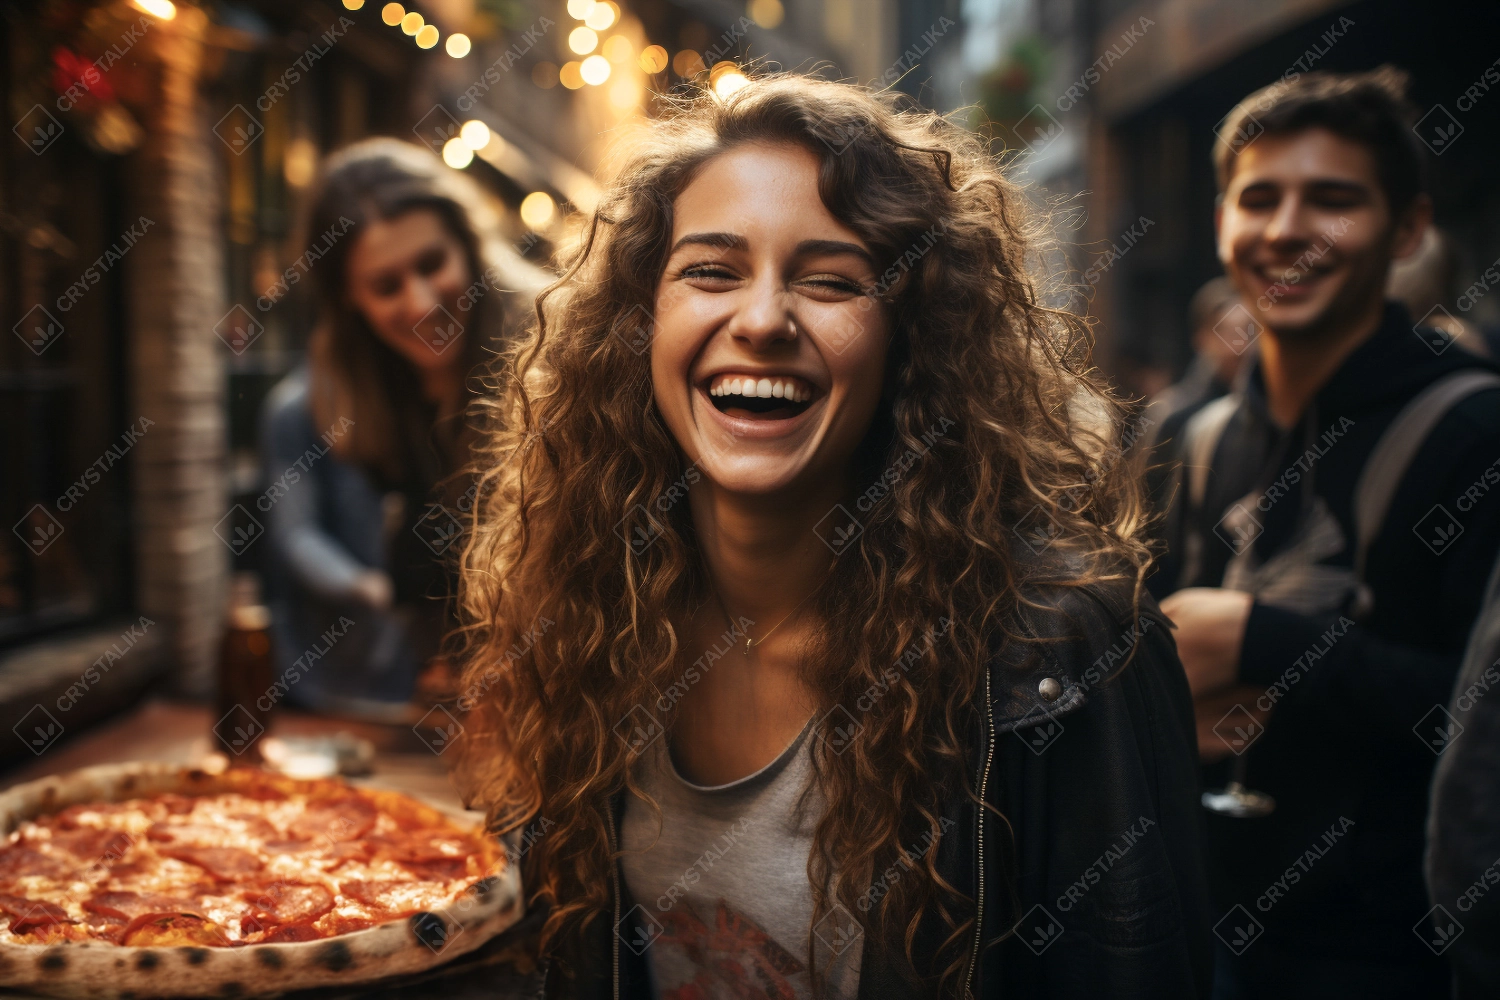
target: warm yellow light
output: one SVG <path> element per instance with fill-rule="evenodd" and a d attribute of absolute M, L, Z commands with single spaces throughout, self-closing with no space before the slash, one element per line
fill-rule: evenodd
<path fill-rule="evenodd" d="M 526 196 L 521 203 L 519 211 L 522 221 L 532 230 L 541 230 L 550 225 L 556 215 L 556 203 L 546 192 L 536 191 Z"/>
<path fill-rule="evenodd" d="M 354 11 L 360 10 L 364 6 L 365 0 L 343 0 L 344 7 L 349 10 Z"/>
<path fill-rule="evenodd" d="M 618 15 L 618 9 L 613 4 L 606 2 L 597 2 L 584 18 L 584 22 L 591 28 L 600 31 L 608 29 L 616 22 Z"/>
<path fill-rule="evenodd" d="M 782 0 L 750 0 L 747 6 L 747 12 L 750 18 L 760 27 L 770 29 L 777 27 L 783 21 L 785 13 Z"/>
<path fill-rule="evenodd" d="M 402 4 L 395 2 L 389 2 L 382 9 L 382 20 L 386 25 L 395 26 L 401 23 L 406 13 Z"/>
<path fill-rule="evenodd" d="M 534 84 L 543 89 L 551 89 L 559 83 L 559 70 L 555 64 L 543 61 L 534 65 L 531 74 Z"/>
<path fill-rule="evenodd" d="M 294 188 L 302 188 L 308 185 L 315 177 L 318 159 L 318 150 L 316 145 L 307 137 L 298 137 L 291 140 L 286 147 L 283 160 L 283 172 L 287 184 Z"/>
<path fill-rule="evenodd" d="M 706 68 L 702 58 L 695 50 L 685 49 L 678 52 L 673 58 L 672 67 L 679 76 L 689 78 L 704 72 Z"/>
<path fill-rule="evenodd" d="M 604 42 L 601 52 L 611 63 L 618 64 L 628 63 L 634 54 L 633 44 L 625 35 L 613 35 Z"/>
<path fill-rule="evenodd" d="M 608 89 L 608 101 L 613 108 L 619 111 L 629 111 L 640 105 L 641 91 L 636 77 L 628 74 L 622 74 L 614 78 Z"/>
<path fill-rule="evenodd" d="M 469 120 L 462 125 L 459 135 L 465 145 L 472 150 L 481 150 L 489 143 L 491 136 L 490 128 L 481 120 Z"/>
<path fill-rule="evenodd" d="M 449 36 L 445 46 L 446 51 L 449 56 L 458 59 L 464 58 L 471 52 L 472 44 L 468 36 L 462 33 L 456 33 Z"/>
<path fill-rule="evenodd" d="M 717 80 L 712 83 L 712 89 L 717 96 L 722 99 L 727 97 L 751 83 L 743 73 L 736 71 L 723 73 Z"/>
<path fill-rule="evenodd" d="M 608 60 L 600 55 L 591 55 L 582 61 L 580 68 L 580 73 L 585 83 L 598 86 L 610 78 L 611 66 Z"/>
<path fill-rule="evenodd" d="M 647 47 L 641 54 L 639 58 L 639 64 L 642 71 L 651 74 L 659 73 L 667 67 L 669 60 L 668 54 L 664 47 L 654 44 Z"/>
<path fill-rule="evenodd" d="M 580 55 L 586 55 L 594 51 L 598 43 L 598 34 L 590 28 L 581 26 L 572 30 L 568 37 L 568 44 L 571 51 Z"/>
<path fill-rule="evenodd" d="M 428 24 L 421 28 L 417 33 L 415 37 L 415 41 L 418 46 L 423 49 L 430 49 L 436 46 L 440 36 L 439 30 L 436 26 Z"/>
<path fill-rule="evenodd" d="M 169 0 L 133 0 L 134 5 L 145 12 L 161 20 L 167 21 L 175 18 L 176 12 L 175 5 Z"/>
<path fill-rule="evenodd" d="M 403 32 L 409 36 L 415 36 L 423 27 L 425 22 L 422 16 L 416 12 L 408 12 L 401 20 L 400 25 Z"/>
<path fill-rule="evenodd" d="M 580 20 L 584 20 L 597 4 L 597 0 L 568 0 L 567 7 L 568 14 L 573 17 Z"/>
<path fill-rule="evenodd" d="M 447 165 L 455 169 L 463 169 L 471 163 L 474 157 L 474 152 L 460 137 L 454 137 L 445 143 L 442 150 L 442 158 Z"/>
<path fill-rule="evenodd" d="M 577 90 L 585 84 L 581 72 L 581 63 L 575 60 L 565 63 L 559 70 L 559 80 L 566 89 Z"/>

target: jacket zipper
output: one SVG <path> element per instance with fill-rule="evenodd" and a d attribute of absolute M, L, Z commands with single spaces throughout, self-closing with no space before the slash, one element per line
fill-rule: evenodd
<path fill-rule="evenodd" d="M 606 817 L 609 838 L 611 873 L 613 892 L 613 932 L 611 936 L 612 952 L 612 992 L 613 1000 L 620 1000 L 619 966 L 619 936 L 621 915 L 620 910 L 620 890 L 618 866 L 614 858 L 616 835 L 611 806 L 606 802 Z"/>
<path fill-rule="evenodd" d="M 975 927 L 969 966 L 965 979 L 964 996 L 972 1000 L 973 995 L 972 988 L 976 972 L 981 942 L 985 896 L 984 827 L 984 805 L 987 795 L 987 783 L 991 767 L 994 745 L 994 731 L 989 670 L 985 668 L 984 675 L 986 730 L 987 745 L 983 763 L 978 776 L 979 804 L 976 815 L 976 838 L 978 867 L 976 881 L 976 910 Z"/>

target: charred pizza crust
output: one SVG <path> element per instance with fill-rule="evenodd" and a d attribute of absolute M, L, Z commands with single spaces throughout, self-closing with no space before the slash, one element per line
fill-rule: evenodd
<path fill-rule="evenodd" d="M 496 842 L 405 796 L 329 782 L 307 782 L 241 769 L 218 774 L 166 764 L 105 765 L 42 779 L 0 793 L 0 941 L 0 984 L 63 998 L 262 996 L 321 986 L 346 986 L 429 969 L 475 949 L 521 918 L 519 876 Z M 150 814 L 129 813 L 133 826 L 112 830 L 95 805 L 149 799 Z M 92 857 L 92 865 L 68 868 L 65 860 Z M 152 885 L 153 870 L 178 886 Z M 68 896 L 51 894 L 65 884 Z"/>

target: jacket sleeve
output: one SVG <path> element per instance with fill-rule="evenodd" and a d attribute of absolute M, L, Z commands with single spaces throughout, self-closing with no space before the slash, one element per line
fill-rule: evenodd
<path fill-rule="evenodd" d="M 1045 663 L 1008 674 L 1014 681 L 993 706 L 999 713 L 1000 808 L 1015 833 L 1003 863 L 1014 870 L 1019 920 L 1013 934 L 993 949 L 999 979 L 1017 996 L 1057 998 L 1206 998 L 1211 983 L 1210 908 L 1200 836 L 1198 760 L 1189 691 L 1168 627 L 1147 595 L 1137 618 L 1077 590 L 1058 605 L 1059 615 L 1071 628 L 1047 650 Z M 1052 703 L 1068 707 L 1039 715 L 1033 694 L 1045 674 L 1061 682 L 1062 693 Z"/>
<path fill-rule="evenodd" d="M 359 574 L 366 569 L 337 539 L 323 529 L 320 518 L 319 469 L 303 457 L 319 443 L 308 411 L 305 392 L 288 387 L 285 391 L 277 391 L 268 399 L 262 417 L 262 442 L 266 491 L 262 495 L 268 510 L 253 513 L 267 516 L 272 555 L 298 585 L 314 595 L 332 602 L 353 601 L 353 586 Z"/>
<path fill-rule="evenodd" d="M 1500 451 L 1500 429 L 1457 419 L 1439 425 L 1434 438 L 1455 427 L 1471 440 L 1456 458 L 1414 463 L 1400 494 L 1414 498 L 1398 507 L 1395 503 L 1371 551 L 1372 563 L 1384 547 L 1410 573 L 1398 581 L 1410 588 L 1432 588 L 1438 596 L 1431 629 L 1432 645 L 1417 646 L 1387 639 L 1365 622 L 1346 624 L 1256 603 L 1252 608 L 1241 650 L 1240 680 L 1266 688 L 1280 682 L 1279 706 L 1336 712 L 1361 719 L 1361 731 L 1374 741 L 1413 741 L 1412 730 L 1434 706 L 1447 705 L 1459 670 L 1465 640 L 1475 620 L 1500 541 L 1500 473 L 1494 467 Z M 1455 543 L 1438 553 L 1430 553 L 1411 523 L 1422 515 L 1439 516 L 1433 498 L 1458 519 L 1464 531 Z M 1430 470 L 1441 463 L 1447 466 L 1437 486 Z M 1401 600 L 1402 591 L 1380 595 L 1381 601 Z M 1473 409 L 1489 401 L 1476 397 Z M 1378 600 L 1373 620 L 1381 614 Z"/>

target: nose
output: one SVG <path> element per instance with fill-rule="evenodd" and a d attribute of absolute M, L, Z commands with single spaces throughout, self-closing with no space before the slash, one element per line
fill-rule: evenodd
<path fill-rule="evenodd" d="M 407 320 L 414 325 L 422 320 L 440 300 L 430 282 L 423 278 L 415 277 L 407 280 L 403 304 Z"/>
<path fill-rule="evenodd" d="M 790 342 L 796 340 L 797 334 L 790 307 L 791 295 L 771 275 L 755 279 L 742 291 L 744 296 L 727 327 L 727 332 L 752 350 L 763 351 L 780 342 Z"/>
<path fill-rule="evenodd" d="M 1267 242 L 1275 245 L 1292 246 L 1306 245 L 1312 238 L 1307 212 L 1299 194 L 1291 192 L 1281 198 L 1264 231 L 1264 237 Z"/>

